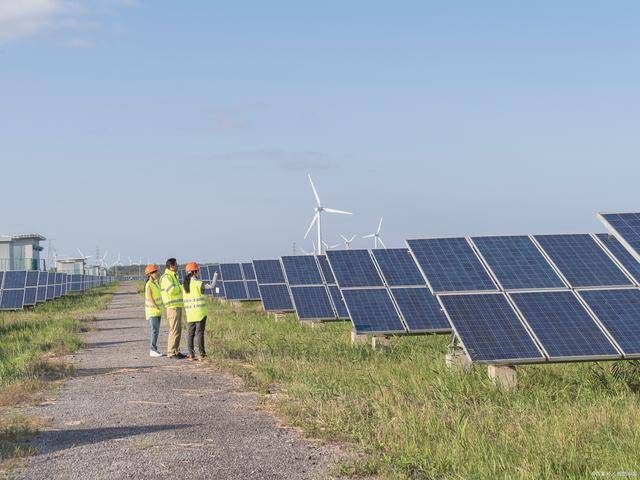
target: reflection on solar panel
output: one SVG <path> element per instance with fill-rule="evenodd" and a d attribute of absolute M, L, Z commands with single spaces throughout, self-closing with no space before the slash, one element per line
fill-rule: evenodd
<path fill-rule="evenodd" d="M 640 261 L 640 213 L 633 212 L 627 213 L 617 213 L 599 214 L 598 217 L 604 224 L 610 232 L 614 234 L 623 245 L 636 259 Z"/>
<path fill-rule="evenodd" d="M 221 274 L 224 281 L 234 281 L 243 280 L 243 278 L 240 264 L 236 263 L 221 263 L 220 266 Z"/>
<path fill-rule="evenodd" d="M 503 294 L 473 294 L 440 296 L 439 299 L 447 313 L 448 319 L 470 358 L 474 362 L 500 364 L 533 363 L 545 361 L 545 358 Z"/>
<path fill-rule="evenodd" d="M 335 279 L 328 262 L 326 255 L 317 255 L 316 257 L 320 266 L 321 272 L 323 276 L 325 283 L 330 285 L 336 283 Z"/>
<path fill-rule="evenodd" d="M 565 234 L 563 235 L 538 235 L 534 237 L 567 280 L 572 287 L 576 288 L 583 287 L 618 286 L 631 285 L 631 282 L 589 234 Z"/>
<path fill-rule="evenodd" d="M 248 300 L 248 297 L 244 281 L 240 280 L 241 281 L 225 281 L 224 284 L 225 291 L 225 295 L 228 300 Z"/>
<path fill-rule="evenodd" d="M 620 347 L 627 358 L 640 357 L 640 289 L 629 289 L 588 290 L 579 292 L 579 294 Z"/>
<path fill-rule="evenodd" d="M 360 334 L 371 333 L 369 334 L 382 333 L 405 333 L 405 328 L 395 307 L 387 288 L 373 288 L 371 289 L 348 289 L 342 290 L 342 294 L 356 333 Z M 333 265 L 331 256 L 329 256 L 329 260 Z"/>
<path fill-rule="evenodd" d="M 259 284 L 269 284 L 286 283 L 281 264 L 279 260 L 254 260 L 253 263 L 257 280 Z"/>
<path fill-rule="evenodd" d="M 290 286 L 301 285 L 319 285 L 323 284 L 318 265 L 316 262 L 315 257 L 310 255 L 305 255 L 301 256 L 286 256 L 280 257 L 287 281 Z"/>
<path fill-rule="evenodd" d="M 393 249 L 376 249 L 372 250 L 372 254 L 375 259 L 388 286 L 398 286 L 425 285 L 425 281 L 418 267 L 408 249 L 404 248 L 395 248 Z"/>
<path fill-rule="evenodd" d="M 434 293 L 448 292 L 483 291 L 496 291 L 497 288 L 465 238 L 439 238 L 435 239 L 427 239 L 407 240 L 408 245 Z"/>
<path fill-rule="evenodd" d="M 259 290 L 257 282 L 254 280 L 250 280 L 246 282 L 247 286 L 248 294 L 250 300 L 259 300 L 261 299 Z"/>
<path fill-rule="evenodd" d="M 517 236 L 473 237 L 472 241 L 494 274 L 502 289 L 508 290 L 525 289 L 566 288 L 565 284 L 529 237 L 524 236 Z"/>
<path fill-rule="evenodd" d="M 437 300 L 426 287 L 396 287 L 391 289 L 392 295 L 396 302 L 410 333 L 431 332 L 451 332 L 451 326 L 441 310 L 440 306 Z"/>
<path fill-rule="evenodd" d="M 286 312 L 293 311 L 293 306 L 287 285 L 283 283 L 281 284 L 259 284 L 259 288 L 264 310 L 268 312 Z"/>
<path fill-rule="evenodd" d="M 256 278 L 253 266 L 254 265 L 250 262 L 246 263 L 242 263 L 242 269 L 245 280 L 255 280 Z"/>
<path fill-rule="evenodd" d="M 621 356 L 571 290 L 557 292 L 543 292 L 513 293 L 509 294 L 533 332 L 539 340 L 551 361 L 572 361 L 584 359 L 614 359 Z"/>
<path fill-rule="evenodd" d="M 322 285 L 318 286 L 291 286 L 291 294 L 293 298 L 296 314 L 300 320 L 328 320 L 335 319 L 336 317 L 325 286 Z"/>
<path fill-rule="evenodd" d="M 609 252 L 613 255 L 632 277 L 637 285 L 640 285 L 640 264 L 624 247 L 614 236 L 607 234 L 596 234 L 597 238 L 601 241 Z"/>
<path fill-rule="evenodd" d="M 327 253 L 327 258 L 334 274 L 338 285 L 341 289 L 355 287 L 372 287 L 383 286 L 383 282 L 370 255 L 368 250 L 329 250 Z"/>
<path fill-rule="evenodd" d="M 349 315 L 341 295 L 339 288 L 335 285 L 329 285 L 328 288 L 330 296 L 336 312 L 338 319 L 349 319 Z"/>

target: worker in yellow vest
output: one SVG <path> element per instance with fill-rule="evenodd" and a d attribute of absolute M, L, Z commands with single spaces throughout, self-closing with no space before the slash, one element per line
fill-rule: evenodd
<path fill-rule="evenodd" d="M 213 285 L 205 284 L 199 278 L 199 266 L 196 262 L 191 262 L 186 265 L 186 275 L 183 284 L 183 294 L 184 306 L 188 328 L 188 347 L 189 351 L 188 360 L 192 361 L 196 360 L 194 348 L 194 337 L 197 337 L 197 344 L 201 360 L 206 357 L 206 353 L 204 340 L 204 336 L 207 317 L 207 310 L 204 293 L 205 289 L 214 288 L 217 278 L 217 272 L 214 276 Z"/>
<path fill-rule="evenodd" d="M 163 309 L 163 304 L 160 286 L 158 280 L 159 277 L 156 265 L 150 264 L 145 269 L 145 274 L 147 278 L 145 286 L 145 318 L 150 321 L 151 331 L 151 342 L 150 357 L 162 357 L 163 355 L 158 351 L 157 344 L 160 326 L 161 317 Z"/>
<path fill-rule="evenodd" d="M 166 269 L 160 280 L 160 284 L 163 303 L 166 311 L 166 316 L 169 326 L 167 356 L 174 359 L 182 359 L 186 357 L 180 351 L 180 342 L 182 330 L 182 318 L 184 309 L 182 289 L 180 283 L 177 273 L 178 269 L 178 264 L 176 258 L 169 258 L 166 262 Z"/>

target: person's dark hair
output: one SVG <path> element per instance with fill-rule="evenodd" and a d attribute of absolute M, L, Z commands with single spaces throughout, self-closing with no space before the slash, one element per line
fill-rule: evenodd
<path fill-rule="evenodd" d="M 193 275 L 193 274 L 194 273 L 190 272 L 186 274 L 183 282 L 183 286 L 186 293 L 190 293 L 190 282 Z"/>
<path fill-rule="evenodd" d="M 177 267 L 177 260 L 174 258 L 169 258 L 166 262 L 166 267 L 168 268 L 173 267 Z"/>

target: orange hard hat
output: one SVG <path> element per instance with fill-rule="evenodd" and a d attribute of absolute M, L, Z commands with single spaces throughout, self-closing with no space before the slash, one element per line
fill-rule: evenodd
<path fill-rule="evenodd" d="M 185 268 L 186 272 L 190 273 L 191 272 L 198 271 L 199 269 L 199 267 L 197 263 L 195 262 L 191 262 L 187 264 Z"/>
<path fill-rule="evenodd" d="M 153 273 L 158 271 L 158 269 L 155 264 L 150 264 L 145 267 L 145 275 L 149 275 Z"/>

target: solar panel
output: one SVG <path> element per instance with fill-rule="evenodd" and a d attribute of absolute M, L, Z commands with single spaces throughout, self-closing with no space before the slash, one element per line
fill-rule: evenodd
<path fill-rule="evenodd" d="M 46 287 L 48 275 L 48 272 L 44 271 L 39 271 L 38 285 L 36 299 L 37 303 L 41 303 L 46 301 Z"/>
<path fill-rule="evenodd" d="M 248 296 L 245 285 L 245 281 L 224 281 L 225 293 L 227 300 L 248 300 Z"/>
<path fill-rule="evenodd" d="M 255 273 L 252 262 L 242 263 L 242 269 L 245 280 L 255 280 L 256 278 Z"/>
<path fill-rule="evenodd" d="M 254 280 L 250 280 L 246 282 L 248 293 L 248 298 L 251 300 L 259 300 L 261 299 L 259 290 L 257 282 Z"/>
<path fill-rule="evenodd" d="M 443 306 L 448 318 L 470 359 L 474 362 L 500 364 L 533 363 L 545 361 L 545 358 L 510 305 L 504 294 L 473 294 L 440 296 L 439 299 Z"/>
<path fill-rule="evenodd" d="M 38 271 L 27 271 L 25 286 L 25 293 L 23 305 L 28 306 L 32 306 L 36 304 L 37 293 L 37 289 L 39 273 Z"/>
<path fill-rule="evenodd" d="M 236 263 L 221 263 L 220 266 L 222 277 L 224 281 L 234 281 L 243 280 L 243 278 L 240 264 Z"/>
<path fill-rule="evenodd" d="M 621 356 L 571 290 L 570 291 L 542 292 L 514 293 L 509 294 L 521 313 L 552 361 L 563 361 L 609 359 L 619 358 Z"/>
<path fill-rule="evenodd" d="M 640 264 L 624 247 L 614 236 L 604 233 L 606 234 L 596 234 L 597 238 L 601 241 L 606 248 L 620 263 L 632 277 L 637 284 L 640 285 Z"/>
<path fill-rule="evenodd" d="M 264 310 L 274 312 L 286 312 L 293 311 L 293 306 L 287 285 L 285 284 L 259 284 L 259 288 Z"/>
<path fill-rule="evenodd" d="M 390 294 L 386 288 L 373 288 L 369 289 L 350 289 L 342 290 L 343 297 L 356 333 L 362 334 L 367 333 L 373 334 L 380 333 L 405 333 L 405 328 L 391 298 Z M 333 261 L 330 255 L 328 255 L 329 260 L 333 268 Z M 339 282 L 340 276 L 336 273 Z"/>
<path fill-rule="evenodd" d="M 62 293 L 62 274 L 60 273 L 55 273 L 55 283 L 54 294 L 55 298 L 57 298 L 61 297 Z"/>
<path fill-rule="evenodd" d="M 26 271 L 6 271 L 4 276 L 4 280 L 3 289 L 24 289 L 26 285 Z"/>
<path fill-rule="evenodd" d="M 328 261 L 325 255 L 317 255 L 316 257 L 318 261 L 324 280 L 326 284 L 336 284 L 335 278 L 331 269 Z"/>
<path fill-rule="evenodd" d="M 497 289 L 494 283 L 465 238 L 437 238 L 435 239 L 426 239 L 406 240 L 408 245 L 434 293 L 449 292 L 480 291 L 496 291 Z"/>
<path fill-rule="evenodd" d="M 0 271 L 0 291 L 1 291 L 3 284 L 4 275 L 4 271 Z"/>
<path fill-rule="evenodd" d="M 391 293 L 396 302 L 410 333 L 443 332 L 451 332 L 451 326 L 443 313 L 437 300 L 426 287 L 396 287 L 391 289 Z"/>
<path fill-rule="evenodd" d="M 300 320 L 326 320 L 335 319 L 335 314 L 325 286 L 291 286 L 291 294 L 293 298 L 295 310 L 297 315 Z"/>
<path fill-rule="evenodd" d="M 50 271 L 47 277 L 46 299 L 46 301 L 54 299 L 55 287 L 55 273 L 51 272 Z"/>
<path fill-rule="evenodd" d="M 388 286 L 410 286 L 425 285 L 425 281 L 418 267 L 408 249 L 404 248 L 393 248 L 391 249 L 376 249 L 372 250 L 372 254 L 379 267 Z"/>
<path fill-rule="evenodd" d="M 281 264 L 279 260 L 254 260 L 253 263 L 257 280 L 259 284 L 269 284 L 286 283 Z"/>
<path fill-rule="evenodd" d="M 640 289 L 608 289 L 606 290 L 587 290 L 578 292 L 582 298 L 611 335 L 623 351 L 625 357 L 640 357 Z"/>
<path fill-rule="evenodd" d="M 358 249 L 352 250 L 331 250 L 327 251 L 327 258 L 334 274 L 338 285 L 341 289 L 353 287 L 369 287 L 384 286 L 383 282 L 370 255 L 368 250 Z"/>
<path fill-rule="evenodd" d="M 2 294 L 0 301 L 0 310 L 19 310 L 23 308 L 26 280 L 26 271 L 5 271 L 4 276 L 3 285 L 1 294 Z"/>
<path fill-rule="evenodd" d="M 38 283 L 38 279 L 39 273 L 38 271 L 26 271 L 25 287 L 29 288 L 30 287 L 37 287 Z"/>
<path fill-rule="evenodd" d="M 319 268 L 314 256 L 307 255 L 301 256 L 282 256 L 281 260 L 287 281 L 290 286 L 299 285 L 322 285 L 323 283 Z"/>
<path fill-rule="evenodd" d="M 599 214 L 598 217 L 602 221 L 609 231 L 613 233 L 628 251 L 640 262 L 640 213 L 633 212 L 627 213 L 617 213 Z"/>
<path fill-rule="evenodd" d="M 218 280 L 214 289 L 209 291 L 211 296 L 215 297 L 216 298 L 226 298 L 226 294 L 224 286 L 224 282 Z"/>
<path fill-rule="evenodd" d="M 504 290 L 531 289 L 565 288 L 565 284 L 529 237 L 523 236 L 508 236 L 474 237 L 472 241 Z"/>
<path fill-rule="evenodd" d="M 562 235 L 538 235 L 534 237 L 554 263 L 572 287 L 624 286 L 633 284 L 589 234 L 564 234 Z"/>
<path fill-rule="evenodd" d="M 203 281 L 207 282 L 211 280 L 210 272 L 209 270 L 209 266 L 207 265 L 200 265 L 199 267 L 200 279 Z"/>
<path fill-rule="evenodd" d="M 337 315 L 337 318 L 342 319 L 349 319 L 349 315 L 341 295 L 339 288 L 335 285 L 328 285 L 329 293 Z"/>

